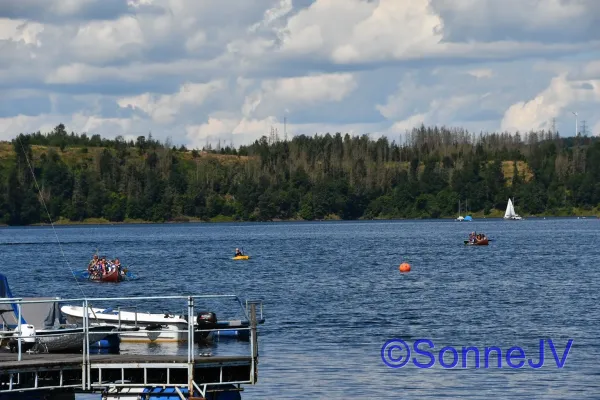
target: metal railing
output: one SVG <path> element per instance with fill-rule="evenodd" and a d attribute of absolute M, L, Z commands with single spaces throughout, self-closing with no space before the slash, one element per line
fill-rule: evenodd
<path fill-rule="evenodd" d="M 17 362 L 23 361 L 23 341 L 28 340 L 31 344 L 32 336 L 23 336 L 22 317 L 22 305 L 38 303 L 82 304 L 81 332 L 69 333 L 51 333 L 45 332 L 44 337 L 82 334 L 81 383 L 75 384 L 64 384 L 62 368 L 60 372 L 60 381 L 58 385 L 38 387 L 38 376 L 36 371 L 34 386 L 27 388 L 18 387 L 19 391 L 75 387 L 87 391 L 109 387 L 133 387 L 168 386 L 177 388 L 183 385 L 169 382 L 170 369 L 187 369 L 187 385 L 188 393 L 192 393 L 196 390 L 205 396 L 207 385 L 232 384 L 255 384 L 257 380 L 258 344 L 257 337 L 257 307 L 259 307 L 260 319 L 263 320 L 263 308 L 262 301 L 246 301 L 244 305 L 237 295 L 196 295 L 192 296 L 160 296 L 87 298 L 65 299 L 40 299 L 28 300 L 21 298 L 0 298 L 0 304 L 16 305 L 17 313 L 17 328 L 13 331 L 4 331 L 4 338 L 17 341 Z M 141 301 L 144 300 L 187 300 L 187 322 L 186 329 L 167 329 L 160 332 L 187 333 L 187 363 L 180 363 L 169 361 L 167 366 L 163 363 L 134 363 L 94 362 L 90 350 L 90 327 L 94 324 L 89 321 L 96 319 L 96 327 L 98 318 L 91 308 L 91 302 L 119 301 Z M 230 330 L 249 330 L 250 342 L 250 373 L 248 379 L 229 381 L 223 381 L 223 367 L 227 367 L 226 363 L 220 366 L 219 380 L 214 382 L 203 382 L 199 385 L 194 380 L 194 370 L 196 366 L 195 341 L 196 333 L 227 331 Z M 240 306 L 248 322 L 248 326 L 238 326 L 234 328 L 217 328 L 201 329 L 195 322 L 195 300 L 235 299 Z M 8 389 L 0 386 L 0 393 L 14 391 L 21 380 L 20 372 L 13 372 L 19 368 L 12 363 Z M 107 369 L 121 369 L 122 380 L 109 383 L 102 382 L 102 368 Z M 166 368 L 166 382 L 151 382 L 147 380 L 147 369 Z M 125 382 L 125 369 L 144 369 L 144 379 L 141 383 Z M 126 307 L 118 307 L 118 328 L 104 331 L 94 330 L 93 334 L 108 335 L 122 332 L 121 309 Z M 92 377 L 92 370 L 96 370 L 98 378 L 96 382 Z M 141 324 L 135 311 L 135 326 Z M 36 332 L 34 340 L 40 340 Z M 0 375 L 4 373 L 0 366 Z M 14 382 L 14 374 L 18 380 Z"/>

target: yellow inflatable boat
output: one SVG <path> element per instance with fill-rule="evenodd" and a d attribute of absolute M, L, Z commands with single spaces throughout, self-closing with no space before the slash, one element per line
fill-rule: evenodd
<path fill-rule="evenodd" d="M 242 255 L 240 256 L 236 256 L 231 259 L 235 260 L 246 260 L 250 259 L 250 256 L 246 255 Z"/>

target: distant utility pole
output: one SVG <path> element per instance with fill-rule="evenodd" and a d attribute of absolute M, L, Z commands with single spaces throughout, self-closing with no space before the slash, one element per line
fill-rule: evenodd
<path fill-rule="evenodd" d="M 581 121 L 581 126 L 580 131 L 582 136 L 587 136 L 587 128 L 586 121 L 584 120 Z"/>
<path fill-rule="evenodd" d="M 552 118 L 552 122 L 551 129 L 553 135 L 556 134 L 556 118 Z"/>
<path fill-rule="evenodd" d="M 284 116 L 284 142 L 287 142 L 288 139 L 287 134 L 287 118 L 288 117 Z"/>

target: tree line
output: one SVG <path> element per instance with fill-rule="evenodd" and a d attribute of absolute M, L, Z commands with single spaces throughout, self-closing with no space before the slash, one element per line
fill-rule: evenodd
<path fill-rule="evenodd" d="M 23 225 L 49 222 L 44 203 L 52 220 L 82 221 L 101 218 L 111 221 L 141 221 L 230 220 L 248 221 L 383 218 L 436 218 L 457 216 L 458 201 L 468 202 L 469 212 L 494 216 L 504 212 L 508 198 L 515 198 L 518 213 L 525 215 L 565 215 L 577 212 L 596 213 L 600 202 L 600 142 L 594 137 L 582 136 L 563 138 L 556 132 L 539 131 L 524 134 L 494 133 L 473 134 L 463 129 L 421 126 L 407 133 L 401 142 L 338 133 L 312 136 L 299 135 L 284 141 L 272 135 L 236 149 L 232 146 L 191 150 L 143 136 L 129 142 L 120 137 L 110 140 L 94 135 L 67 133 L 62 123 L 49 133 L 20 134 L 9 143 L 0 143 L 0 224 Z"/>

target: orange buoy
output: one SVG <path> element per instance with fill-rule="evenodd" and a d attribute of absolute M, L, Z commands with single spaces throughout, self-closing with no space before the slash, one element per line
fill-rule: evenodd
<path fill-rule="evenodd" d="M 399 267 L 399 271 L 403 273 L 408 272 L 411 270 L 411 265 L 406 262 L 402 262 Z"/>

